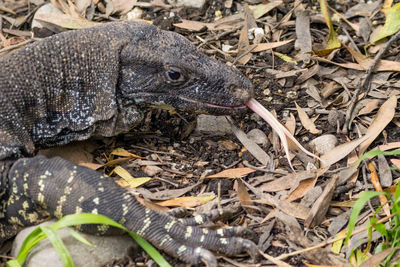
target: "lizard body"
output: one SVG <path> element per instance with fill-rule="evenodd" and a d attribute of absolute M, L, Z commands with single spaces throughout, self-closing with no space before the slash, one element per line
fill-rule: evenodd
<path fill-rule="evenodd" d="M 254 255 L 256 248 L 251 241 L 232 236 L 235 231 L 208 232 L 196 227 L 186 226 L 184 222 L 146 208 L 137 202 L 135 198 L 104 175 L 59 158 L 47 158 L 34 155 L 38 148 L 65 144 L 74 140 L 84 140 L 93 135 L 113 136 L 127 131 L 144 117 L 142 113 L 146 106 L 164 103 L 185 110 L 202 110 L 210 113 L 227 114 L 243 107 L 252 95 L 252 87 L 248 79 L 233 68 L 209 58 L 197 50 L 188 40 L 176 33 L 163 31 L 152 25 L 141 22 L 114 22 L 88 29 L 66 32 L 46 38 L 0 58 L 0 171 L 0 241 L 13 236 L 22 227 L 38 223 L 42 219 L 49 216 L 59 218 L 68 214 L 84 212 L 103 214 L 121 223 L 168 253 L 188 263 L 196 264 L 202 261 L 212 266 L 216 265 L 215 257 L 207 249 L 230 254 L 246 251 Z M 113 229 L 85 224 L 81 230 L 96 233 L 111 233 Z"/>

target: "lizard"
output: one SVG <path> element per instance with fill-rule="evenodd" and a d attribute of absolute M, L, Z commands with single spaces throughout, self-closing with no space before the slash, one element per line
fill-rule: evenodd
<path fill-rule="evenodd" d="M 162 30 L 146 22 L 123 21 L 106 23 L 90 28 L 63 32 L 35 42 L 0 58 L 0 188 L 0 242 L 13 236 L 23 227 L 34 225 L 48 217 L 60 218 L 65 215 L 86 212 L 108 216 L 144 238 L 163 251 L 189 264 L 206 263 L 209 267 L 218 265 L 212 251 L 231 255 L 247 252 L 253 256 L 257 254 L 257 247 L 252 241 L 239 237 L 239 226 L 217 231 L 197 227 L 206 219 L 201 215 L 185 219 L 179 219 L 147 208 L 141 204 L 125 189 L 119 186 L 108 176 L 58 157 L 48 158 L 35 154 L 39 148 L 62 145 L 77 140 L 85 140 L 94 135 L 108 137 L 127 132 L 143 119 L 143 114 L 148 106 L 166 104 L 185 111 L 199 111 L 215 114 L 229 114 L 245 109 L 245 104 L 253 95 L 253 87 L 248 78 L 235 68 L 222 63 L 203 54 L 187 39 L 177 33 Z M 97 225 L 82 225 L 79 230 L 97 234 L 112 234 L 116 228 Z"/>

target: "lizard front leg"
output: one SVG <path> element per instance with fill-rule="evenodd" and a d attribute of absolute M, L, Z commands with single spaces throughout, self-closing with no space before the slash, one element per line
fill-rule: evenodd
<path fill-rule="evenodd" d="M 16 161 L 11 168 L 8 175 L 10 194 L 6 213 L 13 213 L 11 217 L 7 215 L 6 218 L 12 218 L 19 223 L 26 221 L 26 215 L 35 212 L 39 214 L 47 214 L 59 218 L 65 215 L 86 212 L 104 215 L 122 224 L 129 229 L 138 234 L 159 248 L 187 263 L 196 264 L 203 262 L 210 266 L 216 266 L 216 260 L 210 250 L 230 255 L 241 253 L 246 251 L 253 256 L 257 254 L 256 245 L 251 241 L 237 237 L 224 236 L 224 231 L 214 231 L 191 226 L 186 226 L 173 217 L 148 209 L 142 205 L 126 190 L 117 185 L 111 178 L 107 176 L 57 157 L 49 159 L 42 156 L 37 156 L 33 158 L 26 158 Z M 114 233 L 116 229 L 101 225 L 82 225 L 81 230 L 89 233 L 106 234 Z M 14 199 L 24 199 L 23 203 Z"/>

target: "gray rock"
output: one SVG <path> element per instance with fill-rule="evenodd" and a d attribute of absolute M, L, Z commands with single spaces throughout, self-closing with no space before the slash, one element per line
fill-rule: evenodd
<path fill-rule="evenodd" d="M 185 6 L 183 7 L 201 8 L 204 6 L 205 2 L 205 0 L 168 0 L 168 3 L 174 6 L 178 7 Z"/>
<path fill-rule="evenodd" d="M 228 134 L 232 134 L 231 126 L 225 117 L 226 116 L 217 116 L 201 114 L 197 117 L 197 121 L 196 132 L 203 133 L 201 134 L 218 135 L 220 136 Z"/>
<path fill-rule="evenodd" d="M 337 138 L 333 135 L 329 134 L 325 135 L 321 135 L 323 136 L 318 137 L 313 140 L 309 142 L 309 146 L 314 150 L 320 154 L 323 155 L 334 148 L 337 144 L 338 142 Z"/>
<path fill-rule="evenodd" d="M 247 133 L 247 137 L 254 142 L 259 145 L 266 146 L 269 144 L 269 141 L 265 133 L 259 129 L 255 128 L 256 129 L 253 129 Z"/>
<path fill-rule="evenodd" d="M 67 229 L 62 229 L 56 233 L 58 233 L 68 250 L 74 262 L 76 267 L 84 266 L 99 267 L 111 262 L 125 257 L 126 256 L 134 256 L 138 250 L 138 246 L 134 240 L 129 235 L 115 236 L 97 236 L 80 233 L 82 236 L 96 247 L 92 247 L 84 244 L 74 238 Z M 46 239 L 40 242 L 31 252 L 28 257 L 24 267 L 35 267 L 39 266 L 44 267 L 64 267 L 64 266 L 58 254 L 49 241 Z M 37 226 L 32 226 L 23 230 L 16 236 L 11 253 L 13 257 L 17 256 L 24 240 Z M 54 219 L 53 221 L 44 222 L 40 225 L 50 225 L 55 223 Z"/>

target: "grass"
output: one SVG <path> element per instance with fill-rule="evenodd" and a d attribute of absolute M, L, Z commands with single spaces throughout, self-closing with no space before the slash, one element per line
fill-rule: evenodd
<path fill-rule="evenodd" d="M 363 192 L 355 203 L 349 221 L 347 235 L 345 242 L 347 244 L 354 229 L 359 215 L 368 201 L 373 198 L 380 195 L 385 195 L 388 201 L 390 208 L 391 219 L 389 223 L 382 223 L 378 221 L 377 214 L 382 210 L 384 203 L 375 210 L 368 222 L 368 242 L 363 251 L 359 248 L 353 251 L 352 256 L 357 266 L 374 256 L 369 256 L 371 252 L 375 256 L 381 255 L 382 259 L 379 264 L 379 266 L 400 266 L 400 257 L 395 258 L 394 255 L 400 250 L 400 188 L 397 184 L 394 196 L 386 192 L 368 191 Z M 384 152 L 377 150 L 366 152 L 360 159 L 357 165 L 364 159 L 374 157 L 378 155 L 400 155 L 400 150 L 396 150 L 388 152 Z M 372 244 L 372 232 L 373 230 L 379 233 L 382 242 L 373 247 Z"/>
<path fill-rule="evenodd" d="M 62 261 L 66 267 L 73 267 L 74 265 L 73 261 L 67 249 L 61 239 L 56 232 L 63 228 L 83 224 L 105 224 L 122 229 L 128 232 L 131 236 L 152 258 L 159 266 L 166 267 L 172 267 L 152 245 L 142 238 L 116 222 L 102 215 L 87 213 L 77 214 L 67 215 L 51 226 L 40 226 L 30 233 L 24 241 L 16 259 L 7 262 L 7 267 L 22 267 L 30 251 L 43 239 L 48 238 L 58 253 Z M 78 240 L 87 245 L 92 246 L 86 239 L 77 232 L 71 229 L 69 229 L 72 235 Z"/>

